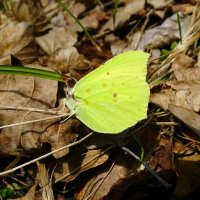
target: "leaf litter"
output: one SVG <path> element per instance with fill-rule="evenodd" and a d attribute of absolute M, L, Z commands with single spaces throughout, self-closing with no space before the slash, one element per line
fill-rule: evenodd
<path fill-rule="evenodd" d="M 63 149 L 44 159 L 17 170 L 11 174 L 2 176 L 0 190 L 14 191 L 14 196 L 2 197 L 6 199 L 18 198 L 27 199 L 47 198 L 52 199 L 63 199 L 72 197 L 76 194 L 76 199 L 129 199 L 162 198 L 164 194 L 166 199 L 190 199 L 196 194 L 200 186 L 199 159 L 199 112 L 200 108 L 199 79 L 199 65 L 200 11 L 198 1 L 159 1 L 120 0 L 114 24 L 113 17 L 113 1 L 63 1 L 89 32 L 102 49 L 100 53 L 95 47 L 78 24 L 56 1 L 39 1 L 22 0 L 8 2 L 8 9 L 0 9 L 0 64 L 13 64 L 12 56 L 16 57 L 22 64 L 61 72 L 71 78 L 79 79 L 116 54 L 128 50 L 142 49 L 151 53 L 148 69 L 148 78 L 151 89 L 151 94 L 148 114 L 150 122 L 143 129 L 141 124 L 137 125 L 138 133 L 130 134 L 136 128 L 132 128 L 126 133 L 113 136 L 94 134 L 88 139 L 75 146 Z M 1 129 L 0 138 L 1 171 L 15 167 L 55 150 L 78 141 L 91 131 L 74 117 L 61 124 L 62 118 L 54 119 Z M 39 119 L 57 115 L 57 111 L 62 108 L 61 103 L 64 96 L 64 85 L 53 81 L 38 78 L 9 75 L 0 75 L 0 122 L 1 126 L 35 119 Z M 168 191 L 134 159 L 116 146 L 116 141 L 129 148 L 140 156 L 144 149 L 143 159 L 152 169 L 172 185 L 172 189 Z M 177 42 L 177 46 L 173 49 L 168 49 L 172 42 Z M 53 112 L 37 112 L 32 109 L 48 110 Z M 181 31 L 179 26 L 176 12 L 179 12 Z M 18 188 L 22 188 L 25 183 L 26 188 L 19 192 Z M 163 56 L 164 48 L 168 54 Z M 28 110 L 19 109 L 23 107 Z M 66 107 L 64 112 L 68 112 Z"/>

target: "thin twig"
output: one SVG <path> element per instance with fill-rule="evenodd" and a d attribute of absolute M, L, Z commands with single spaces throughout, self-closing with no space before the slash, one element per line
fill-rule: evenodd
<path fill-rule="evenodd" d="M 132 156 L 144 166 L 157 180 L 167 189 L 169 189 L 173 186 L 167 182 L 158 175 L 143 161 L 133 152 L 131 150 L 124 146 L 120 146 L 121 149 L 126 152 Z"/>
<path fill-rule="evenodd" d="M 21 122 L 7 125 L 1 126 L 0 125 L 0 129 L 1 129 L 17 126 L 27 124 L 33 123 L 46 120 L 54 119 L 58 118 L 63 117 L 69 116 L 68 117 L 67 119 L 71 117 L 73 114 L 65 113 L 65 114 L 54 116 L 44 118 L 40 119 L 33 120 Z"/>

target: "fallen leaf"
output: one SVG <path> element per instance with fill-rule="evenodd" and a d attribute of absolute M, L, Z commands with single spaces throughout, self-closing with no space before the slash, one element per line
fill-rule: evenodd
<path fill-rule="evenodd" d="M 165 7 L 170 7 L 174 2 L 174 0 L 162 0 L 158 1 L 154 0 L 147 0 L 147 3 L 154 7 L 156 9 L 161 9 Z"/>
<path fill-rule="evenodd" d="M 168 105 L 171 104 L 178 106 L 198 112 L 200 109 L 200 98 L 199 100 L 200 94 L 199 80 L 200 72 L 200 68 L 196 67 L 198 68 L 192 67 L 195 65 L 195 61 L 187 56 L 185 55 L 180 55 L 174 60 L 173 64 L 172 69 L 174 69 L 174 78 L 169 81 L 166 82 L 166 84 L 165 88 L 163 88 L 161 92 L 152 94 L 150 98 L 152 102 L 156 104 L 165 109 L 168 109 Z"/>
<path fill-rule="evenodd" d="M 17 107 L 32 108 L 49 109 L 54 107 L 56 102 L 57 85 L 56 81 L 47 80 L 38 78 L 20 76 L 8 75 L 0 75 L 0 91 L 1 95 L 0 96 L 1 108 L 0 112 L 1 122 L 1 126 L 36 119 L 40 119 L 51 115 L 47 114 L 28 111 L 24 111 L 8 109 L 3 107 L 8 106 L 13 107 L 17 109 Z M 27 125 L 23 125 L 2 129 L 1 128 L 0 141 L 0 148 L 1 154 L 13 155 L 17 155 L 22 153 L 24 147 L 29 149 L 38 147 L 38 139 L 42 131 L 44 131 L 47 126 L 52 123 L 51 119 L 49 122 L 40 122 Z M 22 138 L 26 136 L 26 138 L 29 134 L 29 139 L 32 138 L 32 140 L 24 140 L 28 142 L 22 144 Z"/>
<path fill-rule="evenodd" d="M 48 31 L 51 26 L 51 25 L 44 12 L 43 11 L 40 3 L 36 1 L 26 0 L 24 1 L 12 1 L 11 6 L 12 12 L 12 16 L 18 21 L 23 22 L 27 22 L 33 26 L 34 28 L 34 32 L 37 36 L 38 35 L 46 31 Z"/>
<path fill-rule="evenodd" d="M 162 24 L 151 29 L 145 31 L 142 37 L 140 43 L 139 41 L 138 49 L 143 50 L 149 48 L 149 49 L 154 48 L 161 48 L 180 38 L 179 27 L 178 28 L 177 15 L 175 14 L 165 20 Z M 179 14 L 181 27 L 182 36 L 184 36 L 184 35 L 188 29 L 190 23 L 191 17 L 187 15 L 188 16 L 182 15 L 184 14 Z"/>
<path fill-rule="evenodd" d="M 143 0 L 129 0 L 124 7 L 119 7 L 115 18 L 115 24 L 113 27 L 113 18 L 110 18 L 110 20 L 104 24 L 104 25 L 100 31 L 100 33 L 103 32 L 108 29 L 113 30 L 119 29 L 120 27 L 124 25 L 124 23 L 128 21 L 132 15 L 138 14 L 144 7 L 145 5 L 145 1 Z M 127 14 L 124 14 L 125 13 Z"/>
<path fill-rule="evenodd" d="M 17 53 L 33 41 L 33 28 L 28 23 L 24 22 L 19 23 L 15 22 L 10 22 L 0 29 L 0 56 L 3 57 L 7 56 L 11 54 L 15 55 Z"/>
<path fill-rule="evenodd" d="M 45 142 L 51 144 L 51 151 L 52 151 L 67 145 L 68 144 L 75 142 L 78 136 L 77 135 L 74 130 L 77 125 L 79 124 L 78 120 L 74 119 L 68 119 L 67 122 L 63 123 L 56 123 L 53 125 L 47 128 L 43 134 L 39 137 L 39 139 L 41 143 Z M 60 158 L 68 154 L 69 153 L 69 149 L 65 148 L 67 149 L 65 149 L 54 154 L 52 155 L 56 158 Z"/>
<path fill-rule="evenodd" d="M 35 200 L 35 196 L 37 184 L 36 184 L 32 186 L 26 194 L 25 196 L 15 199 L 16 200 Z"/>
<path fill-rule="evenodd" d="M 39 59 L 41 65 L 50 68 L 54 69 L 53 70 L 61 72 L 63 74 L 70 72 L 73 78 L 74 77 L 75 77 L 73 73 L 74 73 L 74 70 L 80 71 L 82 70 L 86 70 L 90 69 L 89 64 L 86 60 L 85 60 L 83 55 L 79 54 L 75 47 L 71 47 L 73 46 L 66 48 L 62 49 L 61 47 L 52 54 L 48 56 L 45 56 Z"/>
<path fill-rule="evenodd" d="M 106 198 L 109 193 L 111 189 L 115 189 L 120 180 L 137 173 L 144 168 L 140 168 L 140 163 L 136 161 L 133 157 L 128 154 L 117 148 L 112 153 L 108 161 L 94 170 L 91 169 L 83 173 L 85 179 L 80 179 L 83 177 L 78 177 L 75 179 L 78 192 L 77 199 L 86 199 L 84 198 L 93 199 L 102 199 Z M 118 142 L 122 145 L 127 145 L 135 154 L 139 155 L 141 151 L 141 147 L 139 147 L 139 143 L 142 147 L 145 153 L 144 160 L 147 160 L 149 156 L 158 142 L 158 133 L 156 127 L 155 129 L 149 128 L 151 129 L 146 129 L 135 135 L 122 142 L 121 141 L 120 135 L 111 139 Z M 123 190 L 119 195 L 119 191 L 114 191 L 116 192 L 115 196 L 123 195 L 127 191 Z M 125 136 L 126 135 L 121 135 L 121 137 Z M 154 134 L 151 134 L 153 130 Z M 109 141 L 109 136 L 108 139 Z"/>
<path fill-rule="evenodd" d="M 44 163 L 39 161 L 40 162 L 37 162 L 38 171 L 37 176 L 37 178 L 36 178 L 39 185 L 42 191 L 42 199 L 54 200 L 54 196 L 52 186 L 50 182 L 50 179 L 48 171 L 46 168 L 46 167 Z"/>
<path fill-rule="evenodd" d="M 58 27 L 60 28 L 55 28 L 45 35 L 38 37 L 36 37 L 35 41 L 43 50 L 43 51 L 49 55 L 50 55 L 54 54 L 57 50 L 71 47 L 76 43 L 77 39 L 77 35 L 69 29 L 66 29 L 62 27 Z"/>
<path fill-rule="evenodd" d="M 101 156 L 101 150 L 89 150 L 86 152 L 84 152 L 84 148 L 80 148 L 80 146 L 78 150 L 73 149 L 73 152 L 69 153 L 67 159 L 66 157 L 62 163 L 58 163 L 55 169 L 54 170 L 54 176 L 56 181 L 59 180 L 61 180 L 67 182 L 74 180 L 79 174 L 89 169 L 94 168 L 105 163 L 108 158 L 108 155 L 106 154 L 102 154 Z"/>
<path fill-rule="evenodd" d="M 198 114 L 192 110 L 187 109 L 182 107 L 171 104 L 169 104 L 168 108 L 171 113 L 180 120 L 193 130 L 199 137 L 200 135 L 200 118 L 199 114 Z"/>
<path fill-rule="evenodd" d="M 183 157 L 178 159 L 176 163 L 176 167 L 178 175 L 176 186 L 174 192 L 174 193 L 179 199 L 183 199 L 191 194 L 194 190 L 198 188 L 200 184 L 200 157 L 199 153 L 195 153 L 194 155 Z"/>

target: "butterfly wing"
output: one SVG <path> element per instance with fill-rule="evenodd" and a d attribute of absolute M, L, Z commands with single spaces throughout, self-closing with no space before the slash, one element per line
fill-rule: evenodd
<path fill-rule="evenodd" d="M 146 81 L 147 63 L 149 54 L 139 51 L 130 51 L 117 55 L 95 70 L 84 77 L 78 82 L 76 84 L 72 91 L 74 98 L 73 109 L 75 110 L 75 114 L 77 118 L 94 131 L 102 133 L 118 133 L 132 126 L 142 119 L 146 118 L 149 95 L 149 87 Z"/>

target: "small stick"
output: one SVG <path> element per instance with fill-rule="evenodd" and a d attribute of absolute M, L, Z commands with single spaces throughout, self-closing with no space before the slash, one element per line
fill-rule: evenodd
<path fill-rule="evenodd" d="M 144 166 L 157 180 L 167 189 L 169 189 L 173 186 L 167 182 L 158 175 L 143 161 L 135 154 L 129 149 L 127 147 L 123 146 L 119 146 L 122 150 L 126 152 L 132 156 Z"/>

